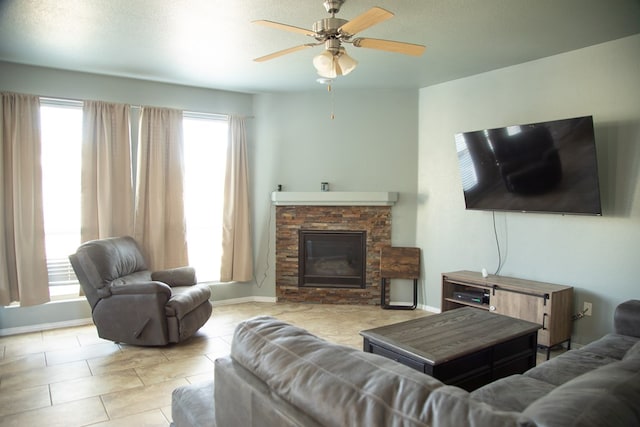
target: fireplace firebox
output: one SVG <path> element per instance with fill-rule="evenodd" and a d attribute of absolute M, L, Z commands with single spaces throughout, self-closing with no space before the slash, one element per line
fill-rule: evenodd
<path fill-rule="evenodd" d="M 299 230 L 299 287 L 365 288 L 366 282 L 366 231 L 339 231 L 317 230 Z"/>

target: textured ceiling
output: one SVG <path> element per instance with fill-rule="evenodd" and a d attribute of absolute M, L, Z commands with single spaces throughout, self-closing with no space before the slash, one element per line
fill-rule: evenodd
<path fill-rule="evenodd" d="M 307 49 L 263 63 L 254 63 L 253 58 L 290 47 L 315 41 L 302 35 L 250 24 L 252 20 L 267 19 L 309 29 L 317 19 L 328 17 L 320 0 L 0 0 L 0 60 L 49 67 L 251 93 L 318 89 L 312 60 L 323 48 Z M 334 83 L 342 87 L 419 88 L 640 33 L 640 0 L 347 0 L 337 17 L 349 20 L 376 5 L 395 13 L 395 17 L 362 32 L 359 36 L 411 42 L 428 46 L 425 54 L 419 58 L 346 45 L 350 55 L 359 61 L 358 69 Z"/>

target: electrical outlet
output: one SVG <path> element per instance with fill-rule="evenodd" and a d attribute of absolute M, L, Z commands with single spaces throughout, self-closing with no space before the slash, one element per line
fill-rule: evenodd
<path fill-rule="evenodd" d="M 584 302 L 584 311 L 585 311 L 584 315 L 587 316 L 592 316 L 592 303 L 590 302 Z"/>

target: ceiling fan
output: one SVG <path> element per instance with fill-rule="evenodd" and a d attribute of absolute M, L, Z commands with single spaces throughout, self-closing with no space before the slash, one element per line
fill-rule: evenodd
<path fill-rule="evenodd" d="M 348 43 L 356 47 L 368 48 L 416 56 L 420 56 L 425 51 L 425 46 L 416 44 L 388 40 L 358 37 L 353 38 L 356 34 L 372 26 L 382 22 L 394 16 L 394 14 L 379 7 L 374 7 L 349 21 L 335 17 L 346 0 L 326 0 L 323 5 L 331 17 L 319 20 L 314 23 L 311 30 L 267 20 L 257 20 L 252 23 L 301 34 L 314 38 L 316 42 L 304 44 L 279 51 L 254 59 L 257 62 L 262 62 L 304 49 L 325 44 L 325 50 L 313 59 L 313 63 L 318 73 L 322 77 L 331 79 L 341 75 L 345 75 L 354 70 L 358 62 L 346 53 L 343 43 Z"/>

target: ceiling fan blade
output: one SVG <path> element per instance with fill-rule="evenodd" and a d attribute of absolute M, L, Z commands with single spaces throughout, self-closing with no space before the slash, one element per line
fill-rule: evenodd
<path fill-rule="evenodd" d="M 425 51 L 426 47 L 422 45 L 388 40 L 367 38 L 357 38 L 353 40 L 353 45 L 356 47 L 361 47 L 374 49 L 406 54 L 406 55 L 419 56 Z"/>
<path fill-rule="evenodd" d="M 311 47 L 318 45 L 316 44 L 304 44 L 279 51 L 254 59 L 255 62 L 263 62 L 269 60 L 291 53 Z"/>
<path fill-rule="evenodd" d="M 314 36 L 315 34 L 313 31 L 306 29 L 276 22 L 267 20 L 256 20 L 251 22 L 253 23 L 269 27 L 286 31 L 298 33 L 309 36 Z"/>
<path fill-rule="evenodd" d="M 351 20 L 339 28 L 340 33 L 351 36 L 370 27 L 386 20 L 394 16 L 394 14 L 386 10 L 379 7 L 374 7 Z"/>

